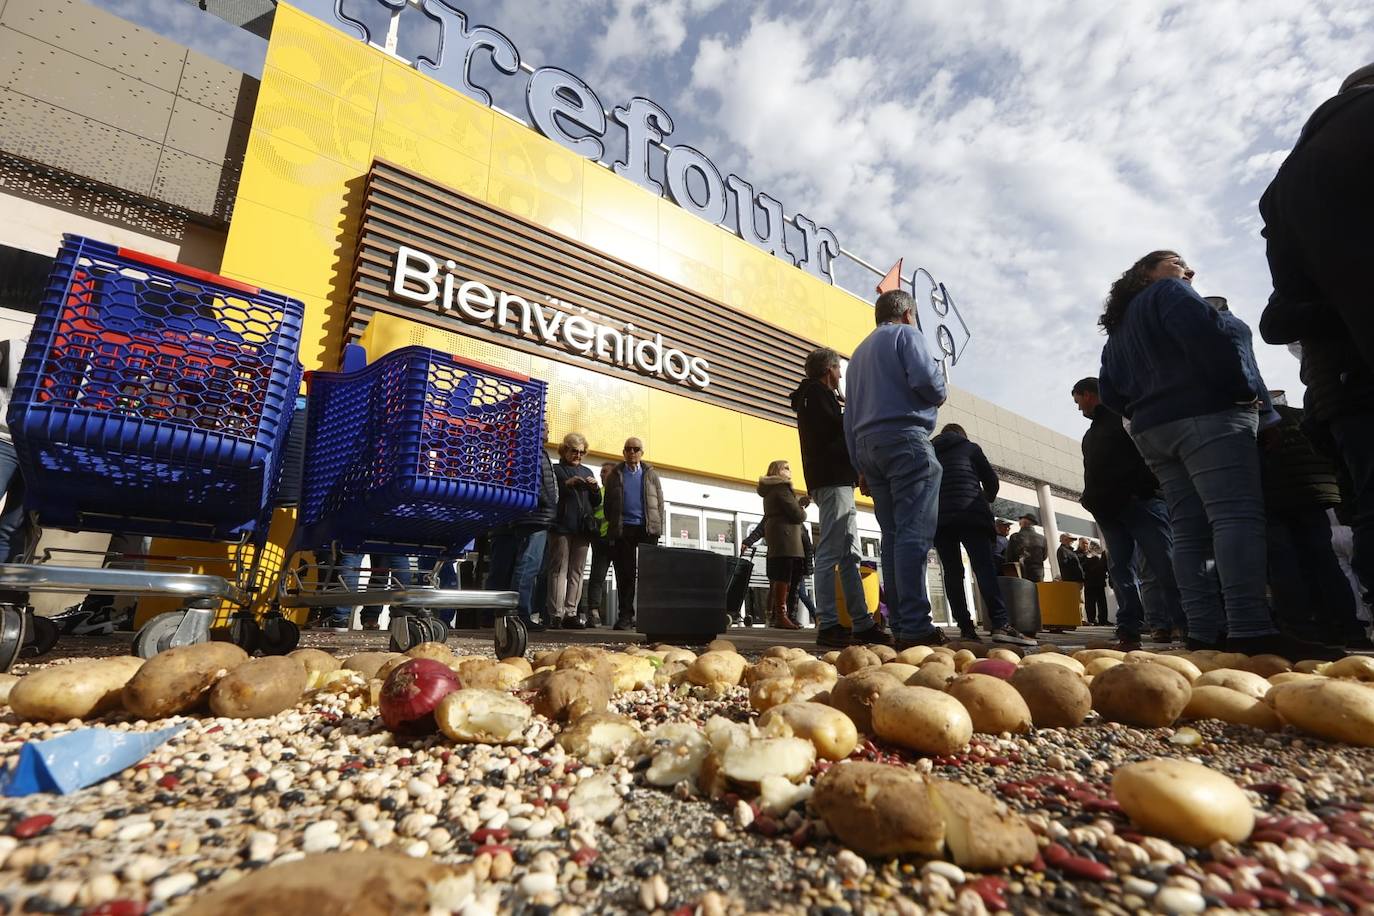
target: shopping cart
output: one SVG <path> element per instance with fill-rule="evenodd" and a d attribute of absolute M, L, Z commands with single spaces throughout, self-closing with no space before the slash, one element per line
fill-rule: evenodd
<path fill-rule="evenodd" d="M 401 652 L 420 642 L 445 640 L 447 629 L 432 613 L 438 609 L 497 609 L 495 642 L 498 658 L 525 654 L 527 629 L 515 614 L 517 593 L 439 588 L 438 567 L 481 533 L 528 513 L 536 504 L 540 487 L 545 382 L 422 347 L 400 348 L 364 366 L 361 347 L 349 346 L 344 372 L 308 372 L 308 414 L 300 518 L 291 553 L 310 550 L 317 556 L 369 553 L 423 558 L 415 579 L 408 582 L 388 571 L 372 570 L 366 589 L 335 574 L 325 562 L 292 567 L 282 581 L 279 603 L 282 608 L 318 608 L 359 604 L 391 606 L 391 648 Z"/>
<path fill-rule="evenodd" d="M 151 619 L 135 636 L 134 650 L 147 658 L 168 647 L 207 641 L 215 614 L 224 602 L 233 608 L 228 635 L 247 650 L 290 651 L 300 634 L 277 613 L 259 627 L 249 608 L 263 576 L 263 553 L 302 374 L 297 356 L 303 315 L 301 302 L 244 283 L 76 235 L 65 235 L 21 365 L 7 417 L 27 490 L 25 503 L 34 536 L 24 562 L 0 564 L 0 589 L 9 591 L 175 598 L 184 606 Z M 237 544 L 227 557 L 144 556 L 106 564 L 88 552 L 48 550 L 35 559 L 40 526 Z M 8 606 L 0 639 L 0 663 L 11 662 L 15 607 Z"/>

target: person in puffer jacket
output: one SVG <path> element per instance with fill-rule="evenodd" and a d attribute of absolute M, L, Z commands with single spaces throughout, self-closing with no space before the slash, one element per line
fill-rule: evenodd
<path fill-rule="evenodd" d="M 946 597 L 964 640 L 981 641 L 969 611 L 964 590 L 964 569 L 960 546 L 966 551 L 989 618 L 991 635 L 995 641 L 1022 644 L 1034 644 L 1010 626 L 1008 611 L 1001 596 L 993 554 L 995 535 L 992 505 L 999 488 L 999 478 L 980 447 L 969 440 L 965 431 L 960 425 L 949 422 L 931 442 L 943 472 L 940 485 L 938 516 L 934 544 L 943 568 Z"/>
<path fill-rule="evenodd" d="M 795 591 L 803 574 L 805 562 L 801 530 L 806 521 L 805 507 L 811 502 L 806 496 L 798 497 L 793 490 L 790 462 L 776 459 L 769 465 L 766 475 L 759 479 L 757 492 L 763 498 L 765 535 L 767 550 L 766 570 L 770 585 L 768 602 L 770 625 L 789 630 L 799 628 L 789 615 L 787 601 L 789 593 Z"/>

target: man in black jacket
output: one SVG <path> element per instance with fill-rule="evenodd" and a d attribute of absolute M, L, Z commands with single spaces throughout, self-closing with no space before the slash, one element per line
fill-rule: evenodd
<path fill-rule="evenodd" d="M 835 350 L 823 347 L 810 352 L 805 363 L 806 376 L 791 396 L 791 403 L 797 417 L 803 469 L 808 494 L 819 510 L 820 532 L 815 551 L 815 597 L 817 605 L 817 645 L 837 649 L 855 643 L 891 644 L 891 636 L 877 624 L 867 605 L 859 564 L 861 558 L 854 493 L 858 478 L 848 453 L 843 425 L 842 401 L 838 392 L 841 377 L 840 356 Z M 846 630 L 839 621 L 836 594 L 836 569 L 853 630 Z"/>
<path fill-rule="evenodd" d="M 1085 538 L 1080 538 L 1078 554 L 1084 577 L 1084 595 L 1085 617 L 1088 624 L 1106 626 L 1109 622 L 1109 617 L 1106 597 L 1107 575 L 1107 566 L 1098 546 Z"/>
<path fill-rule="evenodd" d="M 1139 649 L 1144 619 L 1134 561 L 1137 551 L 1142 552 L 1155 576 L 1172 624 L 1183 632 L 1187 624 L 1173 570 L 1172 551 L 1172 530 L 1157 479 L 1148 468 L 1122 424 L 1121 418 L 1099 402 L 1098 379 L 1090 377 L 1079 380 L 1070 391 L 1081 413 L 1093 422 L 1081 441 L 1084 460 L 1084 488 L 1081 504 L 1093 515 L 1106 540 L 1110 574 L 1118 599 L 1117 636 L 1124 650 Z M 1155 639 L 1165 639 L 1167 634 L 1157 633 Z"/>
<path fill-rule="evenodd" d="M 968 439 L 965 430 L 958 424 L 948 423 L 931 443 L 942 469 L 937 523 L 934 545 L 942 565 L 946 597 L 964 640 L 981 641 L 968 609 L 964 588 L 964 568 L 960 548 L 966 552 L 988 616 L 992 638 L 996 641 L 1024 645 L 1035 645 L 1033 641 L 1011 627 L 1008 612 L 1001 595 L 993 558 L 994 537 L 992 505 L 1000 485 L 999 478 L 979 446 Z"/>
<path fill-rule="evenodd" d="M 1061 533 L 1060 538 L 1060 544 L 1056 553 L 1056 557 L 1059 567 L 1061 581 L 1080 583 L 1084 581 L 1084 577 L 1079 554 L 1075 550 L 1075 540 L 1073 534 Z"/>
<path fill-rule="evenodd" d="M 1309 118 L 1294 148 L 1259 201 L 1274 292 L 1259 324 L 1262 337 L 1271 344 L 1301 343 L 1302 379 L 1308 388 L 1309 420 L 1333 441 L 1333 450 L 1345 464 L 1353 485 L 1353 568 L 1366 594 L 1374 593 L 1374 274 L 1369 270 L 1374 243 L 1374 85 L 1374 63 L 1348 76 L 1337 95 L 1323 103 Z"/>
<path fill-rule="evenodd" d="M 541 485 L 540 496 L 535 508 L 514 522 L 493 530 L 489 536 L 491 556 L 485 587 L 491 590 L 512 590 L 519 594 L 518 613 L 528 628 L 537 631 L 546 629 L 546 622 L 536 623 L 532 620 L 535 586 L 543 570 L 548 533 L 554 521 L 558 503 L 558 489 L 553 465 L 546 451 L 541 449 Z"/>

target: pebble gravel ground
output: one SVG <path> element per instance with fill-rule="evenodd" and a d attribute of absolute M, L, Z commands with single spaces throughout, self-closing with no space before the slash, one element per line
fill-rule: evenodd
<path fill-rule="evenodd" d="M 0 799 L 0 913 L 140 914 L 171 910 L 229 882 L 252 881 L 258 869 L 309 869 L 308 855 L 381 849 L 469 866 L 477 892 L 460 908 L 462 913 L 807 913 L 1195 913 L 1206 912 L 1374 913 L 1374 751 L 1210 721 L 1154 731 L 1109 724 L 1093 716 L 1079 729 L 1042 729 L 1020 737 L 978 735 L 963 754 L 931 759 L 864 741 L 855 755 L 975 784 L 1026 816 L 1042 847 L 1032 866 L 979 875 L 943 861 L 866 860 L 837 845 L 803 804 L 776 818 L 733 796 L 718 800 L 646 786 L 633 759 L 593 768 L 568 757 L 554 741 L 555 729 L 537 717 L 519 746 L 456 745 L 441 736 L 398 744 L 359 695 L 324 693 L 268 720 L 186 718 L 187 729 L 127 771 L 73 795 Z M 1111 795 L 1110 776 L 1119 765 L 1159 756 L 1194 760 L 1231 776 L 1262 815 L 1249 842 L 1192 848 L 1136 832 Z M 665 722 L 703 723 L 713 714 L 744 722 L 754 716 L 743 687 L 716 698 L 661 686 L 617 696 L 611 706 L 647 728 Z M 51 738 L 82 724 L 26 725 L 9 712 L 0 719 L 0 757 L 10 766 L 23 742 Z M 43 663 L 128 651 L 126 642 L 71 639 Z M 104 727 L 142 731 L 167 725 L 110 716 Z M 490 653 L 489 645 L 454 639 L 455 649 Z M 346 655 L 355 649 L 340 649 L 308 633 L 304 642 Z"/>

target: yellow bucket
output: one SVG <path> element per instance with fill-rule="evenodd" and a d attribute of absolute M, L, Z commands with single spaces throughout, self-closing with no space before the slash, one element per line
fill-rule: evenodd
<path fill-rule="evenodd" d="M 1077 627 L 1082 625 L 1082 584 L 1075 582 L 1053 581 L 1036 583 L 1041 615 L 1041 626 L 1046 627 Z"/>
<path fill-rule="evenodd" d="M 877 571 L 862 565 L 860 570 L 868 612 L 875 613 L 879 604 L 879 577 Z M 837 573 L 835 581 L 838 616 L 841 626 L 852 627 L 852 620 L 847 609 L 841 579 Z"/>

